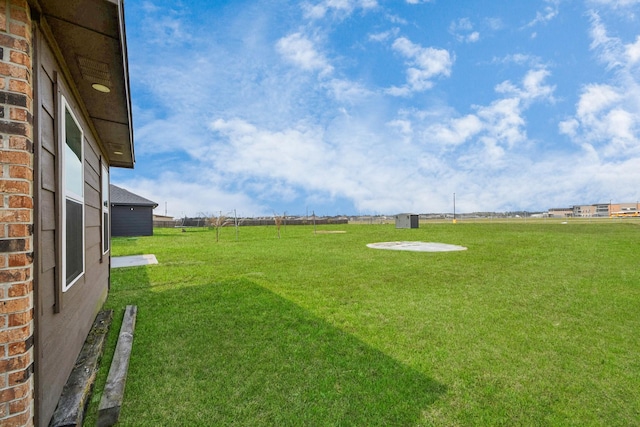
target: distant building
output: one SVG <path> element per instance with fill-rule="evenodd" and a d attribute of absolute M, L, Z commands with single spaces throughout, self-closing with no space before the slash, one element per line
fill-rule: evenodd
<path fill-rule="evenodd" d="M 552 218 L 565 218 L 572 217 L 573 215 L 573 208 L 551 208 L 548 212 L 548 216 Z"/>
<path fill-rule="evenodd" d="M 594 216 L 597 217 L 608 217 L 611 210 L 611 204 L 609 203 L 607 204 L 596 204 L 594 205 L 595 209 L 595 213 Z"/>
<path fill-rule="evenodd" d="M 634 203 L 603 203 L 584 205 L 575 205 L 570 208 L 555 208 L 549 209 L 548 214 L 549 217 L 562 217 L 589 218 L 593 217 L 600 218 L 615 216 L 639 216 L 640 208 L 638 202 Z"/>
<path fill-rule="evenodd" d="M 152 217 L 154 221 L 173 221 L 175 220 L 174 217 L 165 215 L 152 214 L 154 215 Z"/>
<path fill-rule="evenodd" d="M 598 212 L 597 205 L 576 205 L 572 207 L 573 211 L 573 217 L 581 218 L 588 217 L 595 217 Z"/>
<path fill-rule="evenodd" d="M 153 226 L 154 228 L 158 228 L 162 227 L 167 228 L 175 227 L 177 222 L 175 218 L 171 216 L 153 214 L 152 221 L 153 219 Z"/>
<path fill-rule="evenodd" d="M 112 236 L 149 236 L 153 235 L 153 211 L 159 204 L 124 189 L 111 184 L 110 189 L 111 194 Z"/>
<path fill-rule="evenodd" d="M 610 209 L 609 216 L 614 217 L 636 217 L 640 216 L 640 209 L 638 202 L 634 203 L 625 203 L 611 204 Z"/>

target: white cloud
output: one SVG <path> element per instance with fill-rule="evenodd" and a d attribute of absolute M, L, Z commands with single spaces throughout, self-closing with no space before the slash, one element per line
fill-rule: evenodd
<path fill-rule="evenodd" d="M 521 99 L 516 97 L 502 99 L 495 101 L 486 107 L 480 107 L 477 114 L 484 124 L 486 134 L 482 136 L 482 140 L 490 147 L 497 147 L 497 145 L 505 145 L 511 148 L 516 144 L 526 140 L 526 131 L 524 127 L 525 121 L 522 115 L 522 108 Z"/>
<path fill-rule="evenodd" d="M 381 42 L 385 41 L 391 39 L 389 38 L 397 37 L 399 30 L 398 28 L 394 28 L 394 29 L 383 32 L 371 34 L 369 35 L 369 39 L 370 41 Z"/>
<path fill-rule="evenodd" d="M 632 43 L 625 46 L 626 54 L 629 65 L 634 65 L 640 61 L 640 36 L 637 36 L 635 43 Z"/>
<path fill-rule="evenodd" d="M 502 29 L 504 26 L 504 24 L 501 18 L 497 17 L 489 17 L 491 18 L 486 18 L 485 21 L 486 25 L 493 31 L 497 31 Z"/>
<path fill-rule="evenodd" d="M 394 50 L 401 54 L 407 59 L 406 63 L 409 67 L 406 72 L 407 76 L 407 86 L 403 88 L 390 88 L 390 94 L 395 95 L 405 95 L 409 92 L 418 91 L 423 91 L 431 88 L 433 85 L 432 79 L 441 76 L 446 77 L 450 75 L 453 62 L 451 56 L 447 50 L 429 47 L 425 48 L 413 43 L 408 39 L 404 37 L 400 37 L 395 40 L 392 46 Z"/>
<path fill-rule="evenodd" d="M 385 94 L 387 94 L 396 97 L 405 97 L 409 96 L 413 93 L 412 92 L 411 88 L 405 85 L 405 86 L 400 87 L 396 86 L 388 87 L 390 88 L 385 89 Z"/>
<path fill-rule="evenodd" d="M 588 3 L 591 3 L 595 5 L 606 6 L 613 8 L 623 8 L 632 6 L 640 4 L 640 0 L 588 0 Z"/>
<path fill-rule="evenodd" d="M 537 56 L 529 54 L 515 53 L 517 54 L 510 54 L 499 58 L 495 57 L 492 59 L 492 63 L 497 64 L 507 64 L 526 65 L 530 67 L 539 68 L 544 68 L 543 63 L 541 58 Z"/>
<path fill-rule="evenodd" d="M 592 41 L 590 46 L 592 50 L 596 50 L 598 53 L 600 61 L 605 63 L 609 69 L 613 69 L 624 64 L 624 47 L 619 39 L 613 38 L 608 36 L 606 27 L 597 13 L 593 12 L 591 14 L 592 26 L 590 30 L 590 34 Z"/>
<path fill-rule="evenodd" d="M 393 120 L 386 124 L 391 127 L 396 129 L 402 135 L 406 137 L 410 137 L 413 133 L 412 122 L 408 120 L 399 119 Z"/>
<path fill-rule="evenodd" d="M 328 137 L 318 128 L 302 124 L 297 127 L 275 131 L 259 128 L 240 119 L 216 120 L 211 125 L 212 130 L 227 141 L 225 149 L 218 152 L 210 160 L 233 176 L 259 183 L 278 183 L 274 189 L 269 186 L 257 188 L 261 197 L 279 199 L 285 196 L 294 197 L 300 188 L 327 195 L 328 197 L 343 196 L 358 198 L 372 197 L 368 189 L 361 184 L 360 174 L 367 175 L 369 171 L 360 169 L 356 174 L 356 165 L 362 165 L 364 153 L 354 150 L 346 154 L 351 148 L 344 145 L 332 145 L 327 141 Z"/>
<path fill-rule="evenodd" d="M 454 119 L 447 123 L 436 124 L 429 129 L 429 133 L 432 134 L 433 139 L 439 142 L 446 144 L 458 145 L 464 143 L 484 129 L 485 126 L 481 120 L 477 115 L 468 115 L 463 117 Z"/>
<path fill-rule="evenodd" d="M 341 79 L 332 79 L 325 84 L 334 99 L 340 102 L 348 103 L 349 104 L 361 102 L 374 94 L 369 88 L 359 83 Z"/>
<path fill-rule="evenodd" d="M 527 72 L 522 82 L 522 87 L 517 87 L 507 80 L 496 87 L 496 91 L 499 93 L 504 93 L 519 97 L 522 101 L 529 101 L 541 98 L 546 100 L 553 101 L 553 93 L 555 90 L 555 86 L 551 86 L 544 84 L 545 79 L 551 74 L 546 68 L 539 68 Z"/>
<path fill-rule="evenodd" d="M 543 10 L 536 13 L 536 17 L 525 26 L 525 28 L 533 27 L 539 24 L 545 24 L 556 18 L 559 12 L 559 6 L 560 0 L 545 0 L 546 5 Z"/>
<path fill-rule="evenodd" d="M 571 138 L 575 138 L 578 128 L 580 124 L 576 119 L 571 118 L 560 122 L 559 125 L 559 130 L 561 134 L 565 134 L 570 136 Z"/>
<path fill-rule="evenodd" d="M 615 37 L 610 37 L 607 30 L 598 13 L 591 11 L 591 24 L 590 35 L 592 39 L 590 47 L 597 52 L 599 60 L 607 65 L 608 69 L 622 68 L 625 73 L 631 73 L 631 69 L 640 61 L 640 35 L 636 36 L 635 42 L 626 44 L 620 39 Z"/>
<path fill-rule="evenodd" d="M 473 29 L 473 25 L 470 20 L 471 19 L 464 17 L 466 18 L 462 18 L 457 21 L 451 23 L 449 29 L 451 32 L 455 32 L 461 30 L 466 31 L 470 31 Z"/>
<path fill-rule="evenodd" d="M 559 124 L 559 131 L 567 135 L 587 151 L 595 153 L 605 159 L 619 159 L 623 157 L 633 156 L 637 158 L 640 153 L 640 83 L 635 67 L 637 59 L 635 55 L 637 43 L 625 45 L 619 38 L 609 36 L 606 28 L 597 14 L 592 13 L 592 27 L 590 33 L 592 40 L 591 47 L 596 53 L 600 61 L 604 63 L 607 69 L 615 71 L 614 76 L 608 84 L 594 83 L 585 85 L 576 106 L 576 115 L 567 118 Z"/>
<path fill-rule="evenodd" d="M 532 102 L 552 101 L 555 87 L 544 84 L 545 79 L 549 76 L 549 72 L 543 69 L 535 69 L 527 72 L 519 86 L 507 81 L 496 86 L 495 92 L 505 96 L 485 105 L 475 106 L 476 112 L 459 118 L 454 118 L 447 121 L 441 120 L 436 124 L 429 126 L 425 133 L 427 138 L 440 144 L 458 146 L 476 141 L 481 144 L 481 148 L 476 147 L 471 156 L 478 156 L 495 167 L 500 167 L 507 150 L 514 148 L 517 144 L 527 142 L 524 113 Z M 471 159 L 470 154 L 465 154 L 464 159 Z"/>
<path fill-rule="evenodd" d="M 159 8 L 159 7 L 154 4 L 150 1 L 143 1 L 142 4 L 142 9 L 147 13 L 154 12 L 160 9 Z"/>
<path fill-rule="evenodd" d="M 616 104 L 621 100 L 621 96 L 613 86 L 593 84 L 585 87 L 577 105 L 577 114 L 580 118 L 585 119 L 595 116 L 602 111 Z"/>
<path fill-rule="evenodd" d="M 318 179 L 318 175 L 325 175 L 318 172 L 330 168 L 331 162 L 335 159 L 333 153 L 325 147 L 322 138 L 323 134 L 321 130 L 303 125 L 296 128 L 290 128 L 277 131 L 271 131 L 259 128 L 239 118 L 229 120 L 216 119 L 211 125 L 211 129 L 228 142 L 225 149 L 212 154 L 212 161 L 232 174 L 263 176 L 297 185 L 304 183 L 316 189 L 322 189 L 324 179 Z"/>
<path fill-rule="evenodd" d="M 280 39 L 276 44 L 276 50 L 289 62 L 307 71 L 318 71 L 322 74 L 329 74 L 333 71 L 333 67 L 329 63 L 325 56 L 317 51 L 313 42 L 300 32 L 289 35 Z"/>
<path fill-rule="evenodd" d="M 470 19 L 465 17 L 453 22 L 449 26 L 449 32 L 455 37 L 457 41 L 462 42 L 473 43 L 479 41 L 480 37 L 480 33 L 477 31 L 473 31 L 474 27 Z"/>
<path fill-rule="evenodd" d="M 140 30 L 144 32 L 147 42 L 154 44 L 166 46 L 174 46 L 189 42 L 193 40 L 188 28 L 184 23 L 183 18 L 186 12 L 180 9 L 180 5 L 176 5 L 173 9 L 167 10 L 162 10 L 157 6 L 150 2 L 144 2 L 141 7 L 145 13 L 144 24 Z"/>
<path fill-rule="evenodd" d="M 359 9 L 366 10 L 375 9 L 378 5 L 377 0 L 324 0 L 315 4 L 307 3 L 303 3 L 302 7 L 306 18 L 315 20 L 324 18 L 328 13 L 333 12 L 341 16 L 347 16 L 353 13 L 354 10 Z"/>
<path fill-rule="evenodd" d="M 405 19 L 397 15 L 393 14 L 385 13 L 385 18 L 390 22 L 397 25 L 407 25 L 408 21 Z"/>
<path fill-rule="evenodd" d="M 584 90 L 578 102 L 576 116 L 560 123 L 560 131 L 570 136 L 582 144 L 588 144 L 605 158 L 633 155 L 640 155 L 640 119 L 638 115 L 640 111 L 629 109 L 630 103 L 625 94 L 618 93 L 614 88 L 606 86 L 591 85 Z M 637 87 L 631 92 L 637 96 L 640 92 Z"/>
<path fill-rule="evenodd" d="M 152 178 L 127 178 L 114 180 L 114 183 L 159 204 L 155 213 L 164 214 L 166 205 L 167 213 L 177 218 L 186 216 L 191 217 L 203 214 L 217 214 L 221 211 L 227 216 L 232 215 L 233 209 L 237 209 L 238 216 L 252 216 L 270 213 L 268 207 L 260 203 L 243 193 L 224 190 L 219 177 L 211 176 L 210 172 L 190 168 L 180 172 L 182 173 L 166 171 Z"/>

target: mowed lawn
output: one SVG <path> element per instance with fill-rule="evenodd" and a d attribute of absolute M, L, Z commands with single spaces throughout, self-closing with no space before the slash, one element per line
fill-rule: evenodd
<path fill-rule="evenodd" d="M 318 227 L 318 231 L 347 231 L 339 234 L 315 234 L 312 226 L 283 226 L 279 240 L 274 227 L 240 227 L 238 241 L 234 228 L 223 228 L 217 244 L 213 229 L 158 229 L 153 237 L 113 239 L 112 256 L 155 253 L 160 265 L 112 270 L 112 287 L 106 306 L 115 310 L 114 322 L 86 423 L 92 426 L 126 304 L 139 306 L 133 350 L 120 426 L 409 426 L 524 425 L 627 426 L 640 424 L 640 222 L 613 220 L 588 222 L 522 221 L 505 223 L 421 224 L 420 229 L 397 229 L 392 225 L 339 225 Z M 449 243 L 468 247 L 467 252 L 423 253 L 369 249 L 366 243 L 401 240 Z"/>

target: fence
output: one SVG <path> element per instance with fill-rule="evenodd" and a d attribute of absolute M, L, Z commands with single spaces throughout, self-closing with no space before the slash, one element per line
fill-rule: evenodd
<path fill-rule="evenodd" d="M 171 221 L 153 221 L 154 228 L 198 227 L 207 227 L 211 225 L 209 218 L 184 218 Z M 298 218 L 287 218 L 283 220 L 283 225 L 306 225 L 347 224 L 349 219 L 343 218 L 318 218 L 314 219 Z M 275 220 L 272 218 L 238 218 L 238 226 L 270 226 L 275 225 Z M 224 226 L 233 226 L 233 218 L 229 218 L 230 223 Z"/>

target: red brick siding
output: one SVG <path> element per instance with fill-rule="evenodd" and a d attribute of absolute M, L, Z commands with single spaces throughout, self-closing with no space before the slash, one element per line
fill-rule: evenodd
<path fill-rule="evenodd" d="M 31 21 L 30 10 L 26 0 L 0 0 L 0 426 L 32 426 L 34 422 L 33 355 L 34 311 L 33 288 L 33 183 L 33 109 Z"/>

